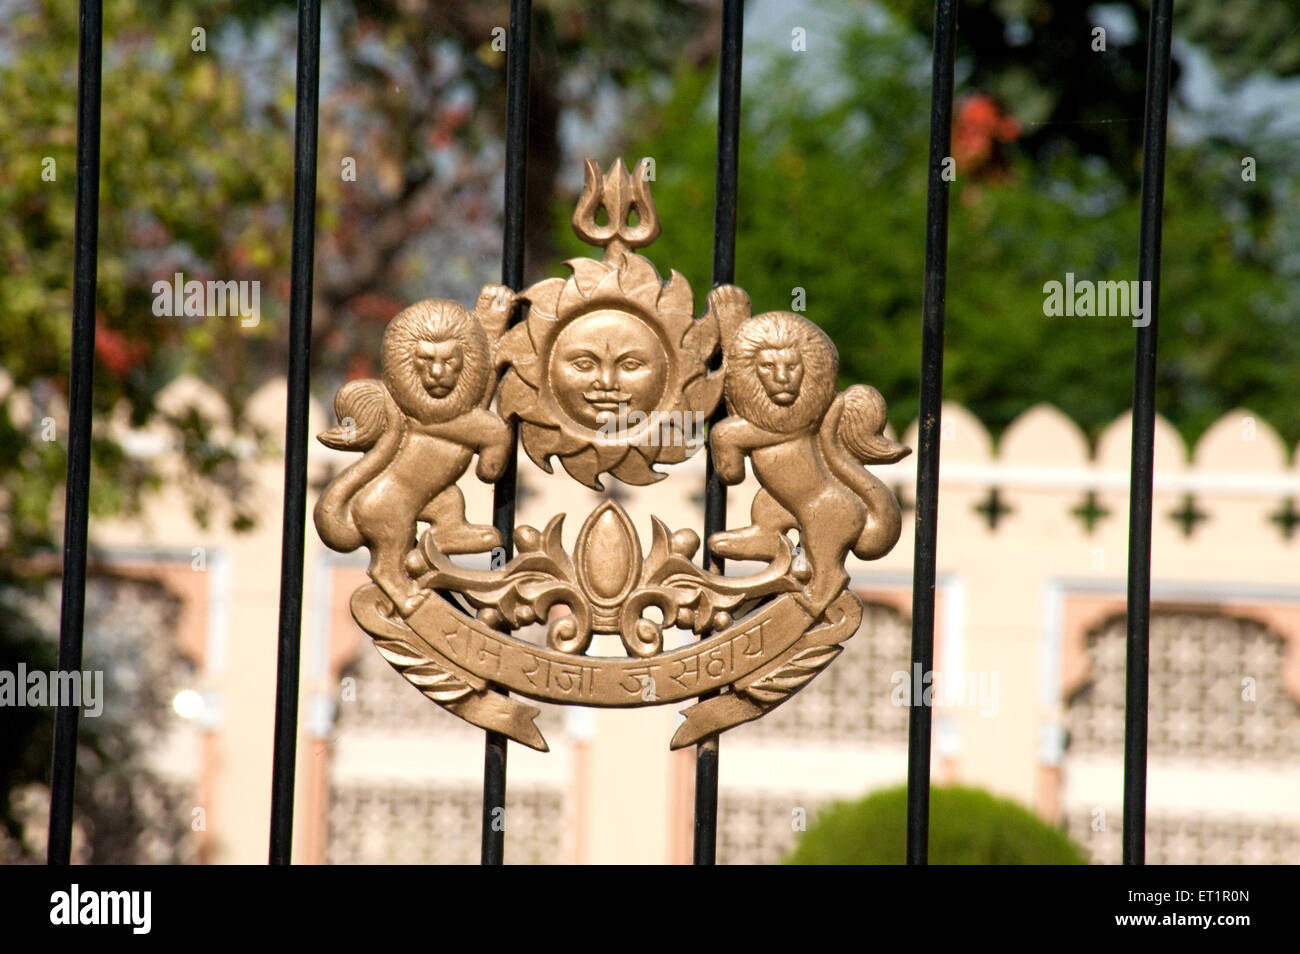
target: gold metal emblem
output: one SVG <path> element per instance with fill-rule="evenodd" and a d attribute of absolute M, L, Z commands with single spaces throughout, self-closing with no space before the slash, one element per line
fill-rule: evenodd
<path fill-rule="evenodd" d="M 607 707 L 671 704 L 712 693 L 686 709 L 670 746 L 679 748 L 765 714 L 806 684 L 837 655 L 859 624 L 863 606 L 847 588 L 846 557 L 879 558 L 896 544 L 902 523 L 897 499 L 864 465 L 897 461 L 910 450 L 885 436 L 886 404 L 879 391 L 859 384 L 837 393 L 838 354 L 827 335 L 801 315 L 784 311 L 752 315 L 748 295 L 735 285 L 712 289 L 703 318 L 695 318 L 693 292 L 677 271 L 665 283 L 651 262 L 634 251 L 651 243 L 661 230 L 642 165 L 630 173 L 619 159 L 605 176 L 587 159 L 585 186 L 573 219 L 576 233 L 605 256 L 570 260 L 571 277 L 546 279 L 517 294 L 502 286 L 484 287 L 473 310 L 440 298 L 414 304 L 391 320 L 383 340 L 382 379 L 348 382 L 335 397 L 339 425 L 318 436 L 328 447 L 365 453 L 328 485 L 313 514 L 322 540 L 336 551 L 369 548 L 371 580 L 351 597 L 352 613 L 387 661 L 430 699 L 467 721 L 543 751 L 548 747 L 533 721 L 540 710 L 497 690 L 554 703 Z M 724 396 L 728 415 L 708 435 L 716 471 L 730 485 L 744 480 L 746 457 L 761 486 L 752 501 L 751 525 L 714 534 L 709 547 L 720 557 L 763 564 L 758 573 L 728 577 L 697 567 L 698 533 L 653 519 L 648 551 L 619 503 L 607 500 L 585 518 L 571 553 L 562 545 L 563 513 L 541 530 L 521 525 L 514 531 L 515 557 L 496 570 L 469 569 L 451 556 L 490 552 L 502 542 L 493 526 L 469 523 L 458 481 L 477 456 L 476 477 L 491 484 L 502 475 L 517 422 L 523 450 L 548 474 L 555 457 L 575 480 L 598 490 L 604 474 L 637 486 L 667 477 L 655 467 L 682 462 L 702 446 L 705 423 Z M 624 656 L 591 655 L 596 634 L 618 635 Z M 663 634 L 675 627 L 699 638 L 669 649 Z M 512 634 L 526 627 L 545 629 L 545 645 Z M 525 306 L 527 319 L 506 330 L 512 309 Z"/>

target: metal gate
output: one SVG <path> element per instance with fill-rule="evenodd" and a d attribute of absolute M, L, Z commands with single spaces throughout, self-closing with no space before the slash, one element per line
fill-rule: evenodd
<path fill-rule="evenodd" d="M 309 362 L 315 222 L 321 0 L 299 0 L 288 386 L 276 708 L 269 863 L 290 863 L 298 710 L 308 440 Z M 1149 27 L 1143 134 L 1139 280 L 1150 283 L 1148 322 L 1136 330 L 1128 564 L 1123 863 L 1144 864 L 1145 848 L 1151 547 L 1155 409 L 1154 395 L 1166 133 L 1171 57 L 1172 0 L 1153 0 Z M 59 655 L 60 673 L 81 669 L 85 603 L 99 190 L 102 0 L 80 0 L 77 127 L 75 250 L 68 459 Z M 950 147 L 957 1 L 937 0 L 935 8 L 924 276 L 922 355 L 912 615 L 912 666 L 933 670 L 940 425 L 948 227 L 948 182 L 943 173 Z M 713 284 L 730 284 L 735 275 L 743 0 L 723 0 L 721 30 Z M 529 82 L 531 0 L 511 0 L 507 50 L 507 121 L 502 283 L 514 290 L 523 286 L 527 106 Z M 70 863 L 79 706 L 64 703 L 57 712 L 52 763 L 48 863 Z M 914 701 L 909 711 L 907 863 L 927 863 L 932 708 Z M 502 864 L 505 830 L 491 822 L 505 807 L 508 739 L 490 730 L 485 733 L 481 856 L 483 864 Z M 716 734 L 696 746 L 694 863 L 714 864 L 717 832 L 719 743 Z M 515 515 L 516 468 L 514 456 L 494 490 L 493 521 L 510 557 Z M 704 537 L 725 528 L 726 490 L 709 459 L 706 474 Z M 705 548 L 704 566 L 723 569 Z"/>

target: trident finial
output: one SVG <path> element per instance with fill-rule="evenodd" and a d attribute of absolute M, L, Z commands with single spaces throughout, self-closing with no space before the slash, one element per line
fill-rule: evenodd
<path fill-rule="evenodd" d="M 606 260 L 620 257 L 630 249 L 643 247 L 653 242 L 660 233 L 660 225 L 650 192 L 647 171 L 651 160 L 642 158 L 630 175 L 621 157 L 615 160 L 608 173 L 603 176 L 595 160 L 586 158 L 584 188 L 574 213 L 573 226 L 577 235 L 590 245 L 606 247 Z M 608 223 L 602 226 L 596 222 L 597 210 L 603 206 L 608 214 Z M 638 218 L 635 226 L 630 221 L 630 214 L 634 209 Z"/>

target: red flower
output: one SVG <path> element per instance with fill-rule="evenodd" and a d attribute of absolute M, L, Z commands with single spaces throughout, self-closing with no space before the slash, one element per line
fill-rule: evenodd
<path fill-rule="evenodd" d="M 1018 119 L 1005 112 L 990 95 L 979 93 L 965 98 L 959 104 L 953 130 L 953 155 L 959 166 L 973 172 L 991 158 L 997 144 L 1013 142 L 1020 136 L 1022 129 Z"/>
<path fill-rule="evenodd" d="M 95 339 L 95 352 L 100 361 L 107 370 L 118 376 L 124 375 L 140 364 L 148 354 L 148 344 L 141 342 L 132 342 L 122 333 L 108 327 L 105 323 L 102 315 L 97 315 Z"/>

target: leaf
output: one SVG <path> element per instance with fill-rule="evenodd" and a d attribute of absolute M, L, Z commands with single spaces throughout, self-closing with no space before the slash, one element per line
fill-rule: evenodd
<path fill-rule="evenodd" d="M 810 681 L 843 650 L 841 646 L 816 646 L 803 650 L 788 660 L 781 667 L 738 691 L 768 705 L 775 705 L 797 691 Z"/>
<path fill-rule="evenodd" d="M 435 662 L 426 649 L 422 649 L 415 643 L 394 637 L 374 637 L 374 644 L 381 656 L 405 678 L 431 700 L 442 703 L 454 701 L 477 691 L 454 673 Z"/>

